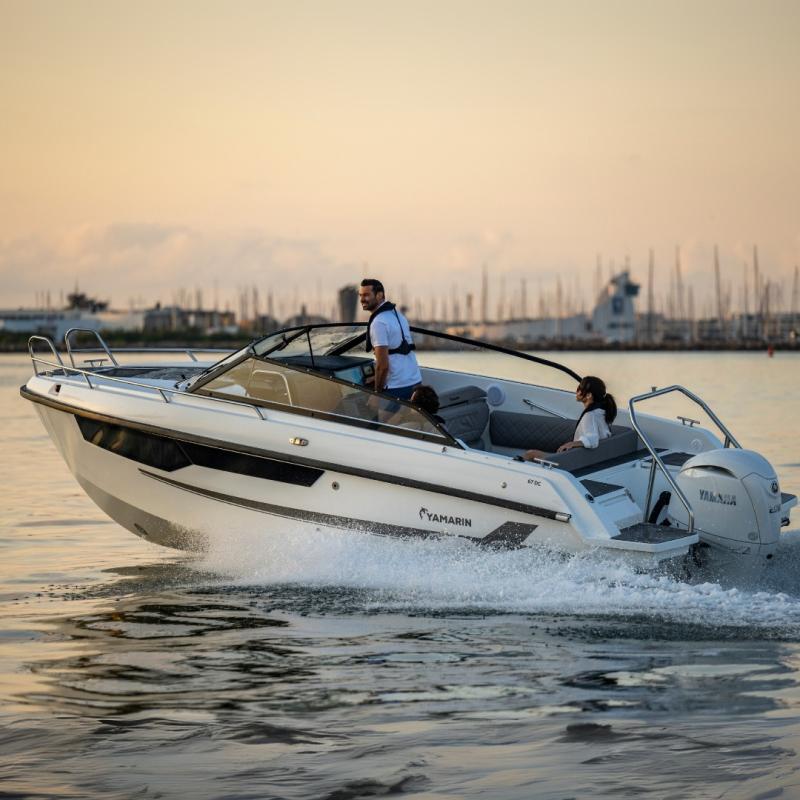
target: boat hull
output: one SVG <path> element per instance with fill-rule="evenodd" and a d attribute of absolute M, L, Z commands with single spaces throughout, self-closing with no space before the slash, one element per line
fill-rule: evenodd
<path fill-rule="evenodd" d="M 599 550 L 611 559 L 623 558 L 638 568 L 649 569 L 687 554 L 697 535 L 662 530 L 643 535 L 624 529 L 641 519 L 641 511 L 624 491 L 610 503 L 596 501 L 571 474 L 489 453 L 372 431 L 273 410 L 266 417 L 238 404 L 224 405 L 207 398 L 174 398 L 169 403 L 132 393 L 92 389 L 35 377 L 20 392 L 35 405 L 42 422 L 81 486 L 105 513 L 129 531 L 157 545 L 196 551 L 226 544 L 236 530 L 273 538 L 291 530 L 315 531 L 329 529 L 401 538 L 455 537 L 481 547 L 501 548 L 538 547 L 569 554 Z"/>
<path fill-rule="evenodd" d="M 58 449 L 84 491 L 109 516 L 132 533 L 159 545 L 188 550 L 203 550 L 232 530 L 281 530 L 275 521 L 314 530 L 328 528 L 405 538 L 456 536 L 483 546 L 515 547 L 536 542 L 571 552 L 587 549 L 564 523 L 476 500 L 435 493 L 396 483 L 325 469 L 311 487 L 231 473 L 194 464 L 169 472 L 137 462 L 85 440 L 74 415 L 42 405 L 35 406 Z"/>

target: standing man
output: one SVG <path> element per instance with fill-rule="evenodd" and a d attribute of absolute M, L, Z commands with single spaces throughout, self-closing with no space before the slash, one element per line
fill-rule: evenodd
<path fill-rule="evenodd" d="M 377 279 L 363 279 L 359 289 L 359 299 L 363 310 L 371 312 L 367 329 L 366 344 L 367 353 L 374 350 L 375 363 L 374 389 L 404 400 L 410 400 L 414 388 L 421 383 L 421 375 L 414 352 L 415 348 L 407 319 L 399 312 L 394 304 L 386 301 L 383 284 Z"/>

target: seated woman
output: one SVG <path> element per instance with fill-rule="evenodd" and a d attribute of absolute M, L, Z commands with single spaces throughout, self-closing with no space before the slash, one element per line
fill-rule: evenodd
<path fill-rule="evenodd" d="M 600 378 L 586 375 L 580 382 L 576 390 L 576 400 L 584 405 L 584 409 L 578 421 L 572 441 L 564 442 L 555 452 L 562 453 L 577 447 L 592 449 L 597 448 L 600 442 L 611 435 L 610 426 L 615 418 L 617 411 L 616 403 L 612 395 L 606 392 L 606 386 Z M 546 459 L 552 454 L 538 450 L 529 450 L 522 455 L 523 460 Z"/>

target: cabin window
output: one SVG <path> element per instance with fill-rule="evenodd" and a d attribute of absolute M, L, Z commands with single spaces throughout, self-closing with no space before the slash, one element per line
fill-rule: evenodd
<path fill-rule="evenodd" d="M 412 407 L 405 406 L 357 386 L 327 378 L 311 371 L 290 368 L 268 360 L 249 358 L 205 384 L 199 391 L 228 399 L 241 399 L 259 404 L 286 406 L 355 424 L 365 424 L 396 433 L 416 432 L 444 439 L 443 434 L 427 417 Z"/>

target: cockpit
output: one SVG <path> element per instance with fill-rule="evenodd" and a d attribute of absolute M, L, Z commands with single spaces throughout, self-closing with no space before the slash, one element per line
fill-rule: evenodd
<path fill-rule="evenodd" d="M 410 403 L 373 391 L 370 379 L 374 373 L 374 360 L 364 351 L 365 325 L 313 325 L 280 331 L 256 341 L 214 365 L 188 383 L 187 390 L 194 393 L 261 406 L 372 429 L 510 457 L 531 446 L 528 429 L 535 426 L 537 443 L 545 430 L 567 437 L 574 429 L 576 413 L 574 387 L 579 377 L 567 367 L 540 357 L 443 333 L 413 328 L 424 383 L 432 386 L 440 398 L 440 414 L 436 419 Z"/>
<path fill-rule="evenodd" d="M 374 360 L 358 350 L 365 338 L 365 326 L 310 327 L 280 332 L 256 341 L 210 368 L 191 382 L 188 391 L 200 394 L 286 410 L 319 418 L 455 445 L 453 438 L 429 415 L 405 402 L 374 392 L 368 382 L 374 373 Z"/>

